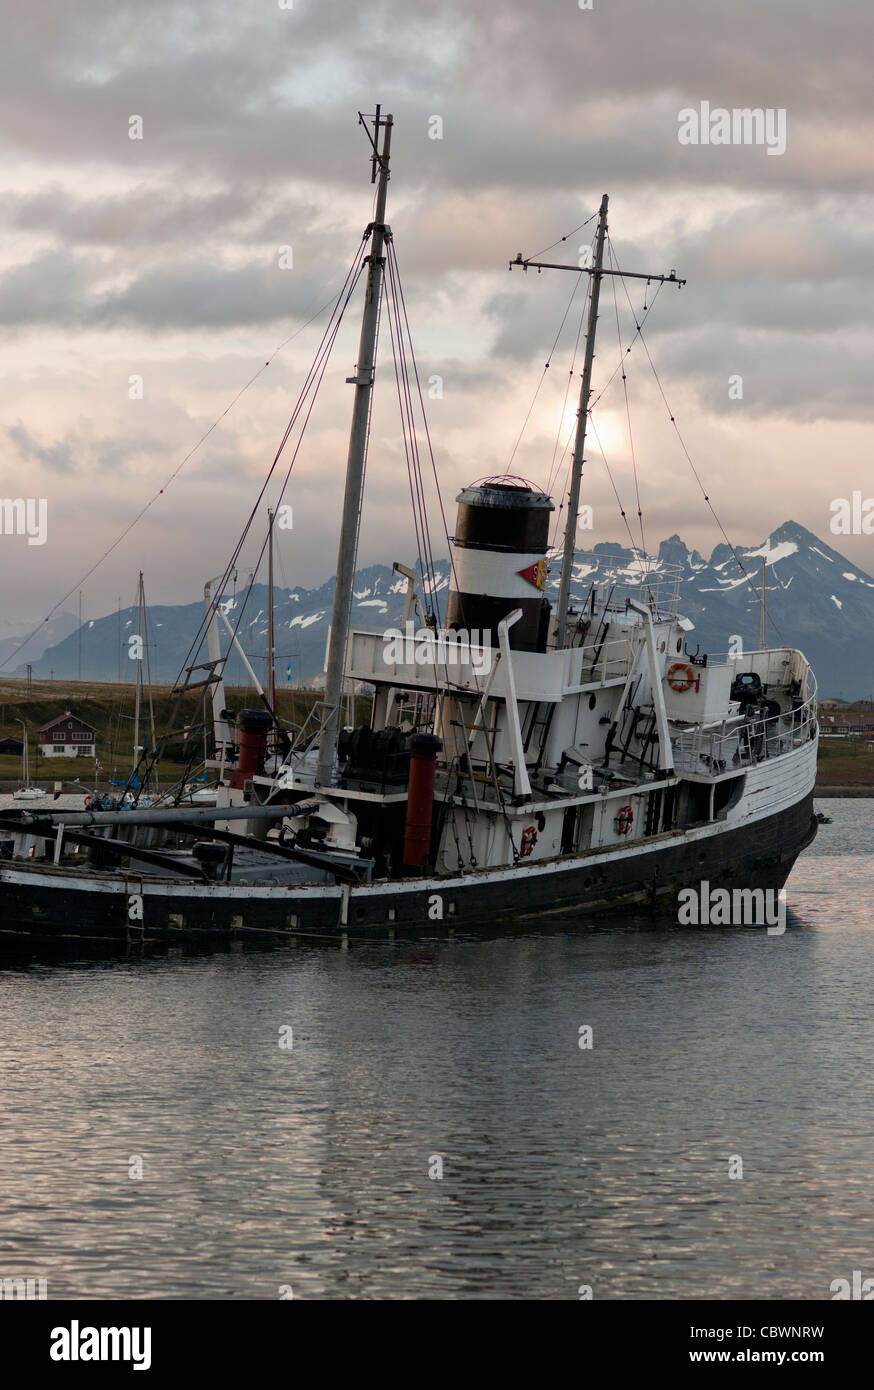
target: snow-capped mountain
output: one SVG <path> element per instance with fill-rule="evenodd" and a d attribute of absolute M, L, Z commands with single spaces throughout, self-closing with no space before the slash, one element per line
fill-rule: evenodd
<path fill-rule="evenodd" d="M 717 545 L 707 561 L 696 551 L 690 551 L 676 534 L 660 544 L 658 558 L 649 571 L 657 580 L 671 565 L 679 568 L 679 610 L 696 625 L 687 637 L 687 650 L 726 654 L 733 637 L 741 637 L 745 651 L 758 648 L 762 559 L 766 560 L 766 639 L 769 646 L 788 645 L 799 647 L 813 664 L 821 694 L 866 699 L 874 688 L 874 657 L 867 651 L 866 636 L 874 630 L 874 579 L 804 527 L 789 520 L 757 546 L 733 550 L 726 544 Z M 593 555 L 575 565 L 574 597 L 583 597 L 590 582 L 627 584 L 641 569 L 631 550 L 609 543 L 594 547 Z"/>
<path fill-rule="evenodd" d="M 874 660 L 867 651 L 866 636 L 874 630 L 874 579 L 799 524 L 786 521 L 759 546 L 733 551 L 725 544 L 717 546 L 707 561 L 675 535 L 662 542 L 649 571 L 654 582 L 672 583 L 676 566 L 680 611 L 696 625 L 687 638 L 688 651 L 727 652 L 732 637 L 741 637 L 746 651 L 758 647 L 760 570 L 762 557 L 767 561 L 768 644 L 798 646 L 815 666 L 821 695 L 867 698 L 874 687 Z M 334 590 L 333 577 L 319 588 L 275 591 L 276 668 L 278 684 L 311 684 L 322 672 Z M 187 656 L 204 617 L 201 602 L 188 605 L 148 607 L 148 633 L 152 675 L 155 681 L 174 681 L 183 665 L 205 658 Z M 135 608 L 84 624 L 81 637 L 83 679 L 131 679 L 133 664 L 128 658 L 128 638 L 135 634 Z M 381 630 L 401 623 L 406 581 L 388 566 L 376 565 L 357 572 L 352 620 L 355 626 Z M 572 597 L 582 604 L 592 583 L 624 585 L 640 574 L 640 562 L 630 549 L 608 541 L 576 559 Z M 244 605 L 242 594 L 225 598 L 225 610 L 259 676 L 264 672 L 267 589 L 257 584 Z M 80 640 L 75 632 L 32 661 L 34 675 L 75 678 Z M 442 616 L 449 579 L 448 562 L 441 563 L 435 573 L 435 599 Z M 228 684 L 248 684 L 241 662 L 233 655 L 227 670 Z M 559 585 L 555 561 L 546 589 L 553 599 Z"/>

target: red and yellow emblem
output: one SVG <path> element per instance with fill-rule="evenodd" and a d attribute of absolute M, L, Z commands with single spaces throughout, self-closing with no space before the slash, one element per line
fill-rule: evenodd
<path fill-rule="evenodd" d="M 538 562 L 517 572 L 520 576 L 530 583 L 539 590 L 544 590 L 546 586 L 548 567 L 548 563 L 546 557 Z"/>

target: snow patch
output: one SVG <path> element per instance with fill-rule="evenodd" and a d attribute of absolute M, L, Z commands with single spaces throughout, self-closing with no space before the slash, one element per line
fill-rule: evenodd
<path fill-rule="evenodd" d="M 797 543 L 786 541 L 781 542 L 772 548 L 770 538 L 757 550 L 743 552 L 750 557 L 760 557 L 765 559 L 767 564 L 771 565 L 797 552 L 798 548 Z"/>
<path fill-rule="evenodd" d="M 325 612 L 321 612 L 307 617 L 297 616 L 289 621 L 288 627 L 292 628 L 295 626 L 299 626 L 303 629 L 308 627 L 322 620 L 325 616 Z"/>
<path fill-rule="evenodd" d="M 697 591 L 701 593 L 711 592 L 722 593 L 729 589 L 733 589 L 749 582 L 751 577 L 750 575 L 744 575 L 739 578 L 734 580 L 722 580 L 718 588 L 702 588 Z"/>

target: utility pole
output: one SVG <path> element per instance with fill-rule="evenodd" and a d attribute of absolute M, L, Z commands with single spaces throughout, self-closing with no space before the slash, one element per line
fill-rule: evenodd
<path fill-rule="evenodd" d="M 381 116 L 377 105 L 376 114 L 367 121 L 359 112 L 359 121 L 364 124 L 373 149 L 371 182 L 377 182 L 375 218 L 369 229 L 372 235 L 370 255 L 366 259 L 368 267 L 356 375 L 347 379 L 355 388 L 333 608 L 327 662 L 323 716 L 315 781 L 317 785 L 330 786 L 333 779 L 341 711 L 346 649 L 351 614 L 352 596 L 363 490 L 369 418 L 375 366 L 375 352 L 386 237 L 385 212 L 393 119 L 391 115 Z M 366 126 L 372 121 L 374 136 Z"/>
<path fill-rule="evenodd" d="M 590 266 L 577 266 L 524 259 L 520 252 L 509 267 L 568 270 L 590 275 L 591 283 L 585 353 L 574 447 L 555 627 L 555 647 L 560 649 L 567 640 L 568 612 L 579 508 L 580 490 L 584 453 L 601 280 L 605 274 L 624 279 L 637 279 L 681 285 L 687 283 L 672 270 L 669 275 L 630 272 L 603 268 L 603 252 L 607 229 L 608 194 L 604 194 L 601 201 L 595 244 L 594 264 Z"/>

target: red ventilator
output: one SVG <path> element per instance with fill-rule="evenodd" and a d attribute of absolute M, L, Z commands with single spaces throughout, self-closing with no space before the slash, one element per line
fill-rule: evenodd
<path fill-rule="evenodd" d="M 415 734 L 409 739 L 410 761 L 403 855 L 404 867 L 420 868 L 427 863 L 430 851 L 437 755 L 442 748 L 442 741 L 433 734 Z"/>
<path fill-rule="evenodd" d="M 271 716 L 265 711 L 244 709 L 237 718 L 237 726 L 239 730 L 239 754 L 237 766 L 231 777 L 231 786 L 240 789 L 254 776 L 263 772 L 267 749 L 267 738 L 273 723 Z"/>

